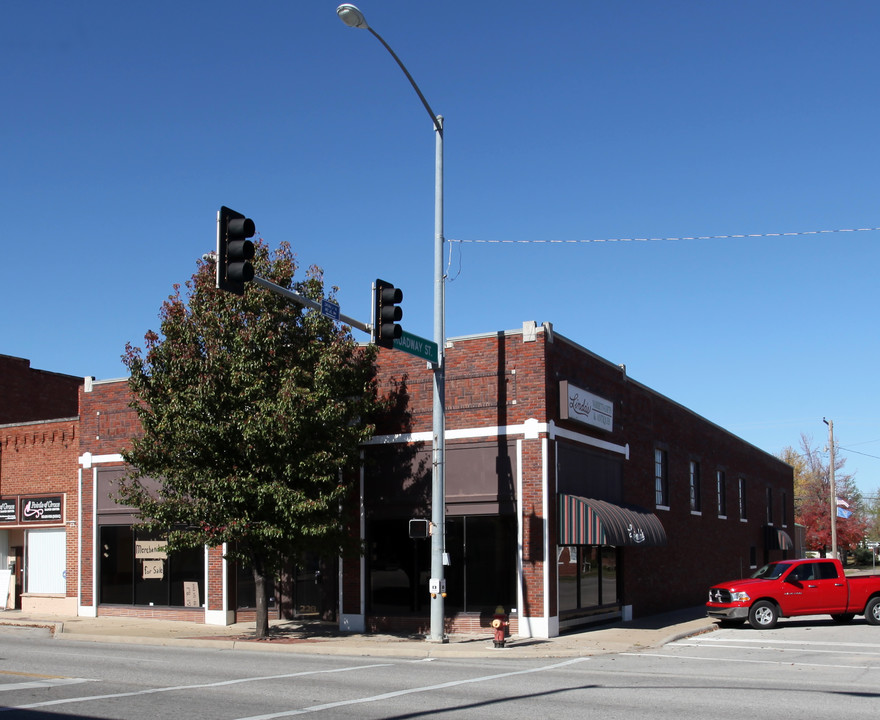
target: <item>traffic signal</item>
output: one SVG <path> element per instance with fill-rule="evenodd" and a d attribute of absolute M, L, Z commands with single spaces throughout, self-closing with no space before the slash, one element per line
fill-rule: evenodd
<path fill-rule="evenodd" d="M 251 261 L 255 255 L 254 243 L 247 239 L 255 235 L 255 224 L 252 220 L 237 212 L 222 205 L 218 213 L 217 256 L 216 267 L 216 287 L 241 296 L 244 292 L 244 285 L 253 279 L 254 271 Z"/>
<path fill-rule="evenodd" d="M 397 322 L 401 320 L 403 312 L 399 304 L 403 298 L 402 290 L 383 280 L 377 279 L 374 288 L 373 337 L 373 342 L 381 347 L 392 349 L 394 339 L 402 337 L 402 328 Z"/>

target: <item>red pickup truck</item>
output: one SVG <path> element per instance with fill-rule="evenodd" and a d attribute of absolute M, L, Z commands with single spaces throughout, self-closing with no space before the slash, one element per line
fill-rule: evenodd
<path fill-rule="evenodd" d="M 752 627 L 762 629 L 773 628 L 780 617 L 805 615 L 828 614 L 838 622 L 849 622 L 856 614 L 864 614 L 868 624 L 880 625 L 880 576 L 861 576 L 845 577 L 842 565 L 837 559 L 788 559 L 763 566 L 749 578 L 721 583 L 710 588 L 706 607 L 708 617 L 720 620 L 722 625 L 739 625 L 748 620 Z"/>

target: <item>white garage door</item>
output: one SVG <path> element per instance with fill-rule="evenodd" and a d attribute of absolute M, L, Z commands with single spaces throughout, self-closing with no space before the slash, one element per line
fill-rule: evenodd
<path fill-rule="evenodd" d="M 27 534 L 27 562 L 26 566 L 27 582 L 27 593 L 43 593 L 66 594 L 66 531 L 62 528 L 58 529 L 29 530 Z"/>

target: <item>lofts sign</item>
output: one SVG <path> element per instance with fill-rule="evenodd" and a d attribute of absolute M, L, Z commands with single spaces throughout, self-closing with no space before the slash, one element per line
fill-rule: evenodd
<path fill-rule="evenodd" d="M 560 381 L 560 418 L 564 420 L 574 420 L 609 432 L 613 431 L 613 403 L 605 399 L 572 385 L 567 381 Z"/>

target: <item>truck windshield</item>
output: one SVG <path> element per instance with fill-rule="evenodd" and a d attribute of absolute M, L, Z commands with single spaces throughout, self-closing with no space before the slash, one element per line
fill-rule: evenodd
<path fill-rule="evenodd" d="M 763 566 L 751 576 L 752 578 L 771 579 L 777 579 L 790 567 L 790 563 L 786 562 L 775 562 Z"/>

